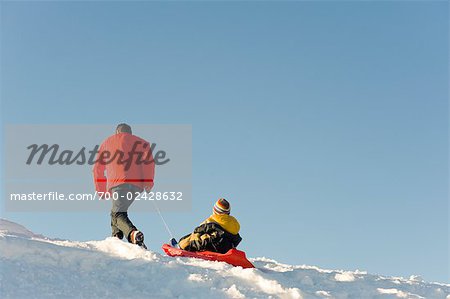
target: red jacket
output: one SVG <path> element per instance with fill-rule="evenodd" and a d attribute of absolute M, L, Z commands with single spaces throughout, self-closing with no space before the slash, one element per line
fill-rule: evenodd
<path fill-rule="evenodd" d="M 119 133 L 111 136 L 102 143 L 99 149 L 93 169 L 95 187 L 98 192 L 105 192 L 118 185 L 125 183 L 132 184 L 142 189 L 149 191 L 153 187 L 154 171 L 155 165 L 151 151 L 150 143 L 134 135 L 127 133 Z"/>

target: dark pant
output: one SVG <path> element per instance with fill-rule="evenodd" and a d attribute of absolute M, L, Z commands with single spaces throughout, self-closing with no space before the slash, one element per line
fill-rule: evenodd
<path fill-rule="evenodd" d="M 115 236 L 121 239 L 125 236 L 129 242 L 129 236 L 132 231 L 137 229 L 130 220 L 127 213 L 128 209 L 133 202 L 136 197 L 142 190 L 139 188 L 131 184 L 122 184 L 111 188 L 110 192 L 112 193 L 111 225 L 112 231 L 112 236 Z"/>

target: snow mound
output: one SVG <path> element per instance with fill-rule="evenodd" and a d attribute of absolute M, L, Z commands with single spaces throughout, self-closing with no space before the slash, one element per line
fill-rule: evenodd
<path fill-rule="evenodd" d="M 23 226 L 19 224 L 12 222 L 2 218 L 0 218 L 0 235 L 7 234 L 12 234 L 16 236 L 44 238 L 42 235 L 37 235 L 27 229 Z"/>
<path fill-rule="evenodd" d="M 287 265 L 265 258 L 251 259 L 257 269 L 244 269 L 223 263 L 185 258 L 171 258 L 138 247 L 111 237 L 101 241 L 79 242 L 75 241 L 53 240 L 34 234 L 22 226 L 6 220 L 0 220 L 0 298 L 7 298 L 249 298 L 444 298 L 450 298 L 450 284 L 426 283 L 415 275 L 408 279 L 373 275 L 358 271 L 325 270 L 316 267 L 301 265 Z"/>

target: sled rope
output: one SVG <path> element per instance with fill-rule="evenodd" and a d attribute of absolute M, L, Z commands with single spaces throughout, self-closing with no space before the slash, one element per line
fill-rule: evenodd
<path fill-rule="evenodd" d="M 164 225 L 166 230 L 169 234 L 171 238 L 175 238 L 174 237 L 171 231 L 162 214 L 158 206 L 155 201 L 153 201 L 155 208 L 161 219 Z"/>

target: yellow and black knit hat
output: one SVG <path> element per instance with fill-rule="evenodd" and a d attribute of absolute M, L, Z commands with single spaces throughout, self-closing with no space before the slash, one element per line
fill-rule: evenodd
<path fill-rule="evenodd" d="M 230 206 L 229 202 L 225 199 L 224 198 L 220 198 L 215 204 L 213 208 L 213 213 L 216 214 L 230 214 Z"/>

